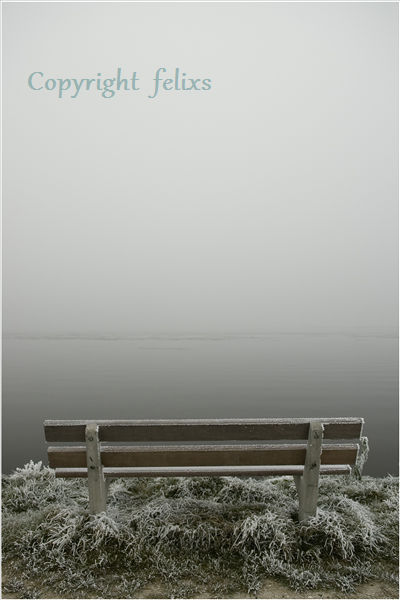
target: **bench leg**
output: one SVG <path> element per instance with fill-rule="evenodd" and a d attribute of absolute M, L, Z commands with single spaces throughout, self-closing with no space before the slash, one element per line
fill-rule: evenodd
<path fill-rule="evenodd" d="M 294 476 L 294 478 L 299 497 L 299 521 L 306 521 L 311 517 L 316 515 L 318 495 L 318 487 L 321 457 L 323 432 L 323 427 L 321 423 L 317 421 L 311 421 L 310 424 L 308 442 L 306 453 L 303 476 Z"/>
<path fill-rule="evenodd" d="M 108 481 L 105 480 L 102 467 L 98 427 L 96 423 L 91 423 L 86 426 L 85 434 L 86 442 L 86 450 L 88 477 L 90 514 L 95 515 L 100 513 L 106 511 L 107 503 Z"/>

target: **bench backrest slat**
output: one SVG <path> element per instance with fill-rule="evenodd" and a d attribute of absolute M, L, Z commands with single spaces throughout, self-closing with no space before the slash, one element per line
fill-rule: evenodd
<path fill-rule="evenodd" d="M 220 465 L 231 466 L 258 465 L 304 465 L 306 450 L 306 444 L 272 444 L 270 445 L 256 445 L 242 446 L 238 445 L 222 446 L 150 446 L 102 447 L 101 452 L 102 463 L 104 467 L 151 467 L 190 466 L 216 466 Z M 48 451 L 50 468 L 81 468 L 86 466 L 86 447 L 50 447 Z M 321 460 L 321 464 L 356 464 L 358 444 L 332 444 L 323 446 Z"/>
<path fill-rule="evenodd" d="M 223 441 L 234 440 L 238 441 L 265 440 L 304 440 L 308 439 L 309 424 L 311 419 L 235 419 L 195 420 L 113 421 L 96 421 L 99 427 L 99 435 L 100 441 L 109 442 L 162 442 Z M 46 421 L 44 425 L 46 441 L 51 442 L 85 442 L 85 428 L 88 421 Z M 341 419 L 325 418 L 317 418 L 324 426 L 324 439 L 336 440 L 359 439 L 362 433 L 363 419 L 359 418 L 345 418 Z"/>
<path fill-rule="evenodd" d="M 202 467 L 111 467 L 103 468 L 103 474 L 105 478 L 131 477 L 192 477 L 199 476 L 203 477 L 214 476 L 269 476 L 292 475 L 303 476 L 304 465 L 291 465 L 267 466 L 263 465 L 261 466 L 234 466 L 216 467 L 214 466 Z M 58 468 L 56 472 L 56 477 L 69 478 L 88 478 L 88 473 L 87 468 L 70 468 Z M 351 467 L 348 465 L 321 465 L 320 470 L 320 475 L 340 475 L 351 474 Z"/>

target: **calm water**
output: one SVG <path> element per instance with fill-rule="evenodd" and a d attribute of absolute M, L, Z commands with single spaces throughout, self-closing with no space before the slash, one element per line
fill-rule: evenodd
<path fill-rule="evenodd" d="M 47 462 L 43 428 L 44 419 L 94 419 L 306 417 L 362 416 L 365 420 L 364 433 L 370 440 L 370 455 L 363 473 L 375 476 L 398 474 L 398 337 L 389 335 L 282 334 L 225 336 L 199 335 L 155 336 L 99 336 L 5 336 L 3 343 L 3 472 L 7 473 L 31 460 Z"/>

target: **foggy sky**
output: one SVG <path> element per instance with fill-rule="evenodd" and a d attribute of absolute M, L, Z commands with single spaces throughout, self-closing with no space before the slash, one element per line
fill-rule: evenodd
<path fill-rule="evenodd" d="M 3 3 L 3 331 L 12 332 L 146 331 L 151 332 L 309 330 L 395 327 L 398 320 L 398 3 L 363 3 Z M 118 92 L 110 100 L 91 90 L 71 99 L 69 93 L 59 99 L 56 92 L 30 90 L 27 81 L 31 72 L 42 71 L 45 78 L 114 78 L 119 67 L 128 79 L 136 70 L 143 86 L 139 92 Z M 211 91 L 163 91 L 152 100 L 155 72 L 162 67 L 172 74 L 177 67 L 189 77 L 212 79 Z"/>

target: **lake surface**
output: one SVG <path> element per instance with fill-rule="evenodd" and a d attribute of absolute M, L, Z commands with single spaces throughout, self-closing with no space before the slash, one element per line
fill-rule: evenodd
<path fill-rule="evenodd" d="M 256 418 L 299 417 L 365 417 L 364 433 L 370 440 L 370 453 L 363 474 L 378 476 L 398 473 L 398 337 L 394 334 L 340 334 L 188 335 L 78 335 L 40 336 L 5 335 L 3 341 L 3 474 L 32 460 L 47 462 L 43 423 L 47 419 Z"/>

